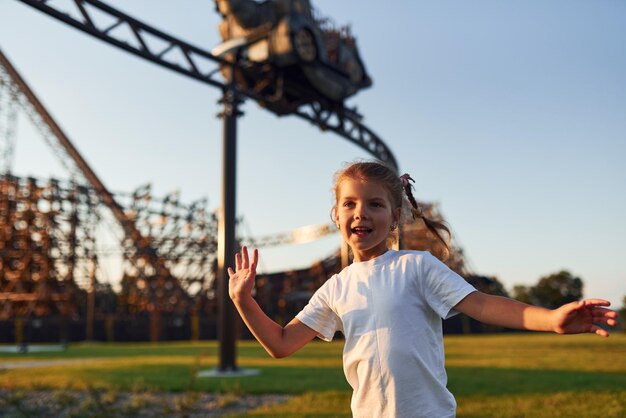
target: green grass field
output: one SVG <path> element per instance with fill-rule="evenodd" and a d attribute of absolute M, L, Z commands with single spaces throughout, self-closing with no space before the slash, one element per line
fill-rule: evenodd
<path fill-rule="evenodd" d="M 193 343 L 72 345 L 67 351 L 58 353 L 0 354 L 0 388 L 20 390 L 39 389 L 105 389 L 111 391 L 161 391 L 184 392 L 207 391 L 233 395 L 274 393 L 293 394 L 291 400 L 277 406 L 256 409 L 247 415 L 271 417 L 350 417 L 350 389 L 345 380 L 341 366 L 342 344 L 317 342 L 310 344 L 292 357 L 280 360 L 271 359 L 255 342 L 241 342 L 238 348 L 238 363 L 241 367 L 261 369 L 260 376 L 240 378 L 196 378 L 196 371 L 213 368 L 217 363 L 217 342 Z M 608 340 L 589 335 L 565 336 L 542 334 L 518 334 L 475 336 L 449 336 L 445 338 L 449 386 L 458 401 L 458 417 L 609 417 L 626 418 L 626 334 L 615 333 Z M 83 359 L 83 363 L 21 369 L 2 369 L 2 363 L 45 359 Z"/>

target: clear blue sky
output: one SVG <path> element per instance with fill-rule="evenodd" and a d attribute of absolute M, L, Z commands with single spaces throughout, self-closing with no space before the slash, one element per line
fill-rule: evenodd
<path fill-rule="evenodd" d="M 585 280 L 586 295 L 606 298 L 619 306 L 626 293 L 626 266 L 624 260 L 626 228 L 626 24 L 626 2 L 616 0 L 486 1 L 405 1 L 319 0 L 313 4 L 338 24 L 350 23 L 374 85 L 349 101 L 365 115 L 365 123 L 391 147 L 402 169 L 416 177 L 418 198 L 438 202 L 477 273 L 496 276 L 510 289 L 515 284 L 533 284 L 542 276 L 565 269 Z M 221 123 L 217 117 L 219 92 L 118 50 L 67 26 L 15 0 L 0 0 L 0 45 L 108 187 L 117 191 L 129 191 L 150 181 L 157 196 L 178 188 L 185 202 L 207 195 L 212 209 L 219 205 L 220 185 Z M 248 100 L 239 127 L 238 210 L 254 235 L 265 235 L 329 221 L 331 176 L 344 162 L 369 156 L 351 143 L 293 117 L 277 118 Z M 219 19 L 212 1 L 115 0 L 108 3 L 156 27 L 209 51 L 220 42 L 217 30 Z M 54 156 L 23 117 L 18 130 L 14 171 L 21 175 L 62 175 Z M 337 234 L 311 244 L 262 250 L 261 268 L 267 271 L 306 266 L 333 251 L 340 243 Z"/>

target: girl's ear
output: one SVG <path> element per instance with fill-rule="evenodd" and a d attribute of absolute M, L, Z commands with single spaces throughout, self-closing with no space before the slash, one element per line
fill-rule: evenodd
<path fill-rule="evenodd" d="M 393 219 L 395 224 L 399 224 L 399 222 L 401 214 L 401 207 L 397 208 L 393 211 Z"/>

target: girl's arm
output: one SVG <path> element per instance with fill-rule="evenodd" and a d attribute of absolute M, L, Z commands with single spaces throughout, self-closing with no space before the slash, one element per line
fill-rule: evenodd
<path fill-rule="evenodd" d="M 607 338 L 609 333 L 597 324 L 604 324 L 614 327 L 617 323 L 617 313 L 603 307 L 611 305 L 608 301 L 599 299 L 589 299 L 569 303 L 553 310 L 529 305 L 508 298 L 484 294 L 478 291 L 472 293 L 462 300 L 454 309 L 484 323 L 511 328 L 538 331 L 552 331 L 560 334 L 593 333 Z"/>
<path fill-rule="evenodd" d="M 249 259 L 247 248 L 243 246 L 241 254 L 236 254 L 236 272 L 229 268 L 229 294 L 243 320 L 254 336 L 272 357 L 277 358 L 287 357 L 302 347 L 316 336 L 317 332 L 295 318 L 283 328 L 267 316 L 252 297 L 258 259 L 258 250 L 254 250 L 251 263 Z"/>

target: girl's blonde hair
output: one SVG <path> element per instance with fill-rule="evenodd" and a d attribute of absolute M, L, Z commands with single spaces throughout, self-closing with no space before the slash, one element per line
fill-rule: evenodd
<path fill-rule="evenodd" d="M 347 179 L 369 182 L 377 182 L 383 186 L 389 194 L 390 200 L 393 206 L 402 210 L 404 206 L 409 206 L 411 211 L 412 216 L 415 221 L 422 220 L 427 228 L 444 247 L 446 253 L 449 253 L 449 241 L 451 237 L 450 231 L 445 223 L 433 220 L 427 217 L 424 213 L 422 208 L 414 198 L 412 192 L 412 186 L 409 182 L 410 176 L 403 175 L 404 180 L 392 169 L 383 163 L 378 161 L 360 161 L 349 164 L 335 173 L 333 190 L 335 198 L 335 203 L 331 210 L 331 217 L 334 222 L 334 215 L 337 207 L 339 195 L 339 189 L 341 182 Z M 447 239 L 443 237 L 441 231 L 445 231 Z M 402 204 L 406 201 L 408 205 Z"/>

